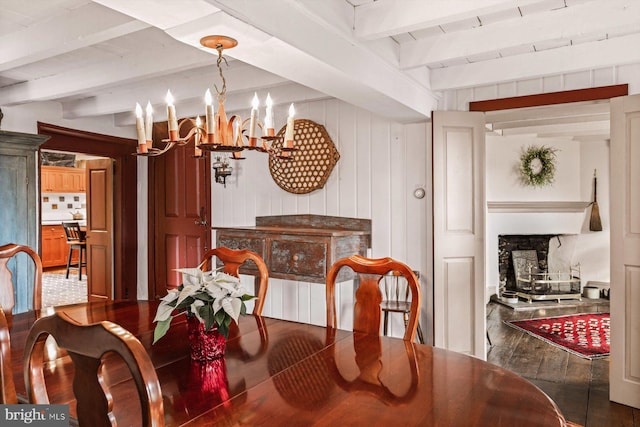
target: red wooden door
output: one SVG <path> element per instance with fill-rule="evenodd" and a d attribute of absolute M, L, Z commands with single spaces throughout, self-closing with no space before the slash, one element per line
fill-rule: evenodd
<path fill-rule="evenodd" d="M 109 299 L 113 299 L 113 163 L 112 159 L 88 160 L 86 164 L 87 188 L 86 198 L 87 202 L 87 225 L 86 229 L 88 297 L 89 301 Z"/>
<path fill-rule="evenodd" d="M 202 159 L 193 158 L 194 149 L 193 144 L 187 146 L 174 148 L 164 155 L 152 158 L 152 182 L 151 186 L 155 214 L 154 227 L 154 268 L 151 287 L 153 291 L 151 298 L 159 298 L 167 294 L 167 290 L 177 287 L 181 282 L 180 274 L 174 269 L 188 267 L 196 267 L 200 262 L 205 251 L 211 247 L 210 206 L 210 193 L 211 179 L 209 155 Z"/>

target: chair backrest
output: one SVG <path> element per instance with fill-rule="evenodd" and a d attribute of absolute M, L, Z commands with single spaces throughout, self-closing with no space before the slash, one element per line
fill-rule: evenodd
<path fill-rule="evenodd" d="M 253 261 L 258 270 L 259 276 L 259 283 L 254 308 L 252 313 L 255 315 L 261 315 L 268 286 L 268 269 L 263 259 L 257 253 L 244 249 L 238 250 L 225 247 L 219 247 L 208 251 L 203 255 L 202 268 L 205 272 L 213 268 L 211 259 L 215 256 L 223 263 L 223 272 L 239 278 L 239 268 L 247 261 Z"/>
<path fill-rule="evenodd" d="M 53 336 L 59 348 L 66 350 L 74 365 L 73 389 L 77 403 L 76 407 L 78 423 L 82 426 L 114 426 L 117 421 L 113 413 L 113 402 L 111 394 L 106 388 L 106 382 L 102 377 L 102 359 L 109 353 L 115 353 L 121 357 L 130 372 L 136 387 L 141 409 L 140 426 L 164 426 L 164 411 L 161 388 L 153 365 L 145 349 L 138 339 L 119 325 L 108 321 L 87 325 L 79 324 L 62 312 L 56 312 L 53 316 L 39 318 L 32 327 L 26 341 L 24 354 L 25 384 L 29 401 L 34 404 L 49 404 L 44 374 L 45 342 L 48 336 Z"/>
<path fill-rule="evenodd" d="M 83 242 L 85 239 L 85 234 L 82 230 L 78 222 L 62 222 L 63 227 L 66 235 L 67 241 L 69 243 Z"/>
<path fill-rule="evenodd" d="M 410 300 L 411 290 L 408 282 L 400 272 L 392 271 L 381 280 L 381 287 L 383 291 L 383 296 L 385 301 L 396 301 L 407 302 Z M 413 270 L 415 275 L 419 280 L 419 272 Z"/>
<path fill-rule="evenodd" d="M 1 306 L 0 308 L 0 404 L 14 404 L 18 403 L 15 386 L 13 379 L 13 374 L 11 360 L 11 353 L 9 329 L 6 317 Z"/>
<path fill-rule="evenodd" d="M 11 312 L 15 303 L 15 298 L 13 280 L 13 275 L 8 265 L 9 262 L 16 254 L 23 253 L 27 254 L 32 260 L 34 265 L 34 275 L 33 296 L 32 309 L 37 310 L 41 309 L 42 287 L 42 261 L 37 253 L 27 246 L 10 243 L 0 247 L 0 304 L 6 312 Z"/>
<path fill-rule="evenodd" d="M 380 280 L 390 272 L 396 272 L 405 278 L 411 291 L 411 305 L 408 324 L 403 339 L 413 341 L 416 335 L 421 299 L 420 286 L 417 278 L 413 271 L 405 264 L 391 258 L 371 259 L 357 255 L 335 261 L 327 276 L 326 287 L 327 326 L 331 328 L 337 328 L 337 323 L 335 293 L 336 279 L 341 268 L 349 266 L 358 276 L 359 284 L 355 296 L 353 331 L 379 335 L 381 324 L 381 311 L 382 293 L 379 287 Z"/>

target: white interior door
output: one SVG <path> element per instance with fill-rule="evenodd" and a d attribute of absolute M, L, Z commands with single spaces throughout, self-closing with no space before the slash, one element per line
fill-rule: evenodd
<path fill-rule="evenodd" d="M 484 263 L 484 220 L 486 207 L 485 194 L 485 160 L 484 113 L 433 111 L 433 181 L 434 263 L 434 342 L 436 346 L 486 359 L 485 340 L 486 332 Z"/>
<path fill-rule="evenodd" d="M 611 335 L 610 400 L 640 409 L 640 192 L 637 188 L 640 184 L 640 95 L 636 95 L 611 99 L 611 160 L 610 203 L 611 239 Z"/>

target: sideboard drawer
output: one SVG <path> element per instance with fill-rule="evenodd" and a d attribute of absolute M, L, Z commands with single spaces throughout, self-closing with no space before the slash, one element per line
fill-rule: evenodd
<path fill-rule="evenodd" d="M 216 247 L 226 247 L 232 249 L 246 249 L 256 253 L 264 260 L 267 261 L 266 250 L 266 242 L 263 237 L 249 236 L 231 232 L 232 233 L 218 233 Z M 257 268 L 253 262 L 247 262 L 241 267 L 241 272 L 257 272 Z M 222 266 L 222 263 L 218 262 L 218 267 Z"/>
<path fill-rule="evenodd" d="M 271 256 L 270 263 L 271 271 L 288 275 L 305 276 L 311 276 L 319 278 L 324 278 L 327 270 L 327 257 L 328 249 L 325 243 L 310 242 L 291 240 L 273 240 L 271 244 L 270 252 Z"/>

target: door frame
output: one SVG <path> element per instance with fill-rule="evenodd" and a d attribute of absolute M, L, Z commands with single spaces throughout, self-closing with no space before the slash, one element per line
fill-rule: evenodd
<path fill-rule="evenodd" d="M 532 95 L 472 102 L 469 103 L 469 111 L 473 111 L 484 112 L 518 108 L 534 107 L 586 101 L 609 100 L 612 98 L 628 95 L 628 84 L 615 85 L 584 89 Z M 610 205 L 610 210 L 615 207 Z M 485 230 L 486 228 L 486 217 L 485 219 Z"/>
<path fill-rule="evenodd" d="M 114 162 L 113 189 L 114 190 L 113 213 L 114 226 L 113 239 L 114 299 L 137 299 L 137 231 L 137 157 L 133 155 L 136 151 L 137 140 L 100 134 L 67 128 L 45 123 L 37 122 L 38 134 L 51 136 L 39 149 L 47 149 L 81 153 L 86 154 L 112 158 Z"/>

